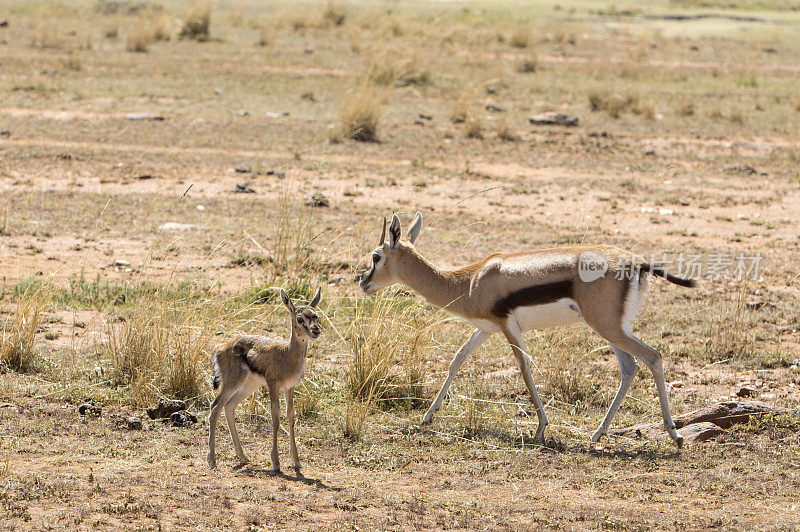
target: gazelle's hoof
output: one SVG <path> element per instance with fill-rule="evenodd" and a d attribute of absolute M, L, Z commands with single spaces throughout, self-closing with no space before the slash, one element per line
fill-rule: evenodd
<path fill-rule="evenodd" d="M 684 441 L 684 437 L 678 434 L 674 441 L 675 441 L 676 445 L 677 445 L 678 449 L 681 449 L 683 445 Z"/>
<path fill-rule="evenodd" d="M 432 421 L 433 416 L 431 415 L 426 414 L 423 418 L 420 424 L 421 427 L 424 427 L 430 425 Z"/>
<path fill-rule="evenodd" d="M 592 435 L 590 439 L 591 443 L 597 443 L 604 434 L 603 432 L 598 431 Z"/>

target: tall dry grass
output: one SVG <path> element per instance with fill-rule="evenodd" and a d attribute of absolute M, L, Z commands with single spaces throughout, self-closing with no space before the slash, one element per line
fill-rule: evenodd
<path fill-rule="evenodd" d="M 210 302 L 202 304 L 167 303 L 168 298 L 155 294 L 149 299 L 141 300 L 118 319 L 111 319 L 107 325 L 105 351 L 110 361 L 114 381 L 119 385 L 125 386 L 132 403 L 141 406 L 151 404 L 161 397 L 188 399 L 205 398 L 210 391 L 210 356 L 212 341 L 225 316 L 221 307 Z"/>
<path fill-rule="evenodd" d="M 50 279 L 29 283 L 21 293 L 17 294 L 17 304 L 11 318 L 3 324 L 2 337 L 0 341 L 0 365 L 16 371 L 27 372 L 35 369 L 37 360 L 36 343 L 36 334 L 53 302 L 55 295 L 56 289 Z"/>
<path fill-rule="evenodd" d="M 188 8 L 183 17 L 182 22 L 182 27 L 178 37 L 191 39 L 203 42 L 208 40 L 210 36 L 210 28 L 212 12 L 212 4 L 207 1 L 196 1 Z"/>
<path fill-rule="evenodd" d="M 378 131 L 379 122 L 389 91 L 387 87 L 377 85 L 365 77 L 359 81 L 355 87 L 348 93 L 340 109 L 338 125 L 331 131 L 330 140 L 335 143 L 345 139 L 349 139 L 364 142 L 379 142 Z"/>

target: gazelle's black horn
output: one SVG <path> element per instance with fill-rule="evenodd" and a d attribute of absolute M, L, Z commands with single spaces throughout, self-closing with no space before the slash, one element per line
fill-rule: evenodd
<path fill-rule="evenodd" d="M 387 222 L 386 217 L 383 218 L 383 223 L 382 232 L 379 241 L 378 245 L 381 246 L 384 244 L 386 234 L 386 230 Z"/>

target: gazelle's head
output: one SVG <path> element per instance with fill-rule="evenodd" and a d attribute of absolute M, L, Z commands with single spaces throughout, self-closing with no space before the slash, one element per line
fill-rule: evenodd
<path fill-rule="evenodd" d="M 408 240 L 401 242 L 401 224 L 398 215 L 393 215 L 389 227 L 387 240 L 387 223 L 384 217 L 382 231 L 377 246 L 372 252 L 368 260 L 368 265 L 357 278 L 360 288 L 366 293 L 371 294 L 400 281 L 399 262 L 398 258 L 408 247 L 412 249 L 420 234 L 423 224 L 422 214 L 418 211 L 407 233 Z"/>
<path fill-rule="evenodd" d="M 306 339 L 315 340 L 320 334 L 319 316 L 315 310 L 321 299 L 321 288 L 318 288 L 316 294 L 308 306 L 304 306 L 296 307 L 286 292 L 282 288 L 280 291 L 282 301 L 290 312 L 293 335 L 297 335 L 301 339 Z"/>

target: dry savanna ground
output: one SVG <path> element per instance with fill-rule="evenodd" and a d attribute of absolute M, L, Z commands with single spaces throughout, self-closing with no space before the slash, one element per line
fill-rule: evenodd
<path fill-rule="evenodd" d="M 765 416 L 678 451 L 670 442 L 613 437 L 589 444 L 618 385 L 616 360 L 607 345 L 583 326 L 527 335 L 534 375 L 551 419 L 546 447 L 531 445 L 536 417 L 507 345 L 494 338 L 468 360 L 431 427 L 417 426 L 470 328 L 397 287 L 369 299 L 352 282 L 357 262 L 377 240 L 381 217 L 398 212 L 406 225 L 418 209 L 427 221 L 418 248 L 440 266 L 455 267 L 493 252 L 581 243 L 606 243 L 657 256 L 761 257 L 758 272 L 745 278 L 705 278 L 694 291 L 655 280 L 635 332 L 664 353 L 673 411 L 681 414 L 728 398 L 746 384 L 753 399 L 796 410 L 800 402 L 798 286 L 800 223 L 800 2 L 789 0 L 558 1 L 348 2 L 33 1 L 0 0 L 0 274 L 3 280 L 0 397 L 0 528 L 456 529 L 797 529 L 800 525 L 800 442 L 797 415 Z M 206 468 L 207 408 L 212 397 L 209 354 L 215 345 L 242 332 L 286 336 L 289 320 L 273 288 L 281 286 L 301 300 L 322 286 L 325 331 L 311 351 L 305 379 L 297 391 L 299 444 L 304 476 L 270 474 L 268 398 L 260 393 L 238 410 L 239 428 L 252 464 L 238 469 L 226 428 L 219 430 L 218 471 Z M 613 426 L 661 420 L 654 383 L 647 370 L 640 372 Z M 200 422 L 180 428 L 148 420 L 143 410 L 163 398 L 187 399 Z M 527 117 L 552 110 L 578 116 L 576 127 L 532 125 Z M 101 415 L 79 415 L 78 406 L 88 401 L 103 409 Z M 140 431 L 126 428 L 130 415 L 144 420 Z M 281 435 L 281 455 L 288 465 L 288 439 Z"/>

